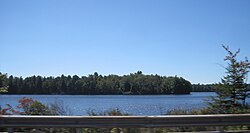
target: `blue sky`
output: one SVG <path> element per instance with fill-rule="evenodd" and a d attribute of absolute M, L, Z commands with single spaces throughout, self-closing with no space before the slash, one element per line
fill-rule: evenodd
<path fill-rule="evenodd" d="M 74 75 L 87 75 L 96 72 L 103 75 L 114 74 L 122 75 L 126 74 L 133 73 L 139 70 L 146 74 L 157 74 L 167 76 L 180 76 L 194 83 L 212 83 L 219 82 L 224 73 L 224 69 L 220 66 L 227 64 L 222 60 L 227 53 L 222 49 L 221 44 L 229 45 L 233 51 L 241 47 L 240 59 L 246 56 L 250 57 L 250 0 L 22 0 L 0 0 L 0 45 L 1 49 L 0 64 L 0 72 L 8 73 L 8 75 L 21 76 L 25 77 L 35 75 L 47 76 Z"/>

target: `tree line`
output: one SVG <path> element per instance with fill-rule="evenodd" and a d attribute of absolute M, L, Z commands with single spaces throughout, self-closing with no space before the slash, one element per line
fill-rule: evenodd
<path fill-rule="evenodd" d="M 217 84 L 213 83 L 215 84 L 192 84 L 192 92 L 216 92 L 217 86 Z M 246 84 L 246 91 L 250 91 L 250 84 Z"/>
<path fill-rule="evenodd" d="M 159 94 L 189 94 L 192 90 L 192 86 L 190 82 L 181 77 L 170 77 L 155 75 L 146 75 L 139 71 L 138 72 L 127 75 L 120 76 L 116 75 L 110 75 L 106 76 L 100 75 L 96 72 L 87 76 L 80 77 L 76 75 L 72 76 L 67 76 L 63 75 L 56 77 L 51 77 L 33 76 L 24 78 L 11 76 L 7 77 L 8 90 L 7 94 L 65 94 L 96 95 L 116 95 L 125 94 L 136 95 Z"/>
<path fill-rule="evenodd" d="M 214 88 L 216 84 L 192 84 L 192 92 L 214 92 Z"/>
<path fill-rule="evenodd" d="M 6 74 L 2 74 L 0 71 L 0 93 L 4 93 L 7 92 L 8 87 L 7 82 L 7 78 Z"/>

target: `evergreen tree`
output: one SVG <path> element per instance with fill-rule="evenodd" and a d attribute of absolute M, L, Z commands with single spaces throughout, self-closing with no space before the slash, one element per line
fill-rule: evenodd
<path fill-rule="evenodd" d="M 244 61 L 238 61 L 236 58 L 239 52 L 240 52 L 240 48 L 234 53 L 229 50 L 229 47 L 227 47 L 223 45 L 223 48 L 227 51 L 228 55 L 228 56 L 224 57 L 226 58 L 223 60 L 228 62 L 228 66 L 224 69 L 226 69 L 226 74 L 227 75 L 222 78 L 220 83 L 216 86 L 215 91 L 218 95 L 214 97 L 212 97 L 212 102 L 208 103 L 210 104 L 210 109 L 212 109 L 214 113 L 235 113 L 240 109 L 244 107 L 246 107 L 246 99 L 249 95 L 247 91 L 247 82 L 246 84 L 247 77 L 248 71 L 249 73 L 250 64 L 247 58 L 246 57 Z"/>
<path fill-rule="evenodd" d="M 5 74 L 2 74 L 0 71 L 0 93 L 2 93 L 7 92 L 8 88 L 7 82 L 7 78 Z"/>

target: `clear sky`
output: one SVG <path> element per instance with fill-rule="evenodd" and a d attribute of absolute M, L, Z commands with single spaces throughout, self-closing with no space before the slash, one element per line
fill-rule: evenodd
<path fill-rule="evenodd" d="M 224 73 L 224 69 L 220 65 L 226 65 L 223 59 L 226 53 L 222 48 L 221 44 L 229 45 L 233 51 L 241 48 L 240 58 L 247 56 L 250 57 L 250 0 L 0 0 L 0 47 L 1 51 L 0 60 L 0 72 L 10 75 L 25 77 L 35 75 L 47 76 L 74 75 L 87 75 L 96 72 L 103 75 L 114 74 L 121 75 L 133 73 L 139 70 L 146 74 L 157 74 L 165 76 L 180 76 L 194 83 L 214 83 L 219 82 Z"/>

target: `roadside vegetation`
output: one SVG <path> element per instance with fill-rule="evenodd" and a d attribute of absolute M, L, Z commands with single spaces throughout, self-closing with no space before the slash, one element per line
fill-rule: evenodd
<path fill-rule="evenodd" d="M 168 115 L 191 115 L 214 114 L 239 114 L 250 113 L 250 107 L 249 103 L 246 103 L 246 99 L 250 96 L 249 90 L 247 87 L 247 75 L 249 71 L 250 67 L 250 63 L 246 57 L 245 60 L 239 61 L 237 60 L 237 56 L 240 51 L 240 49 L 238 49 L 235 53 L 229 50 L 229 47 L 227 47 L 223 45 L 223 47 L 226 51 L 228 54 L 225 58 L 224 60 L 228 62 L 228 64 L 226 68 L 225 66 L 226 74 L 221 80 L 221 82 L 213 86 L 212 89 L 216 92 L 217 96 L 209 97 L 206 101 L 208 104 L 208 106 L 202 109 L 190 110 L 177 109 L 171 110 L 166 114 Z M 209 130 L 215 130 L 214 128 L 208 127 L 198 127 L 200 128 L 194 127 L 196 128 L 176 128 L 177 131 L 195 131 L 200 130 L 204 131 Z M 249 126 L 245 126 L 243 125 L 241 126 L 233 126 L 223 127 L 222 126 L 223 130 L 249 130 L 250 128 Z"/>

